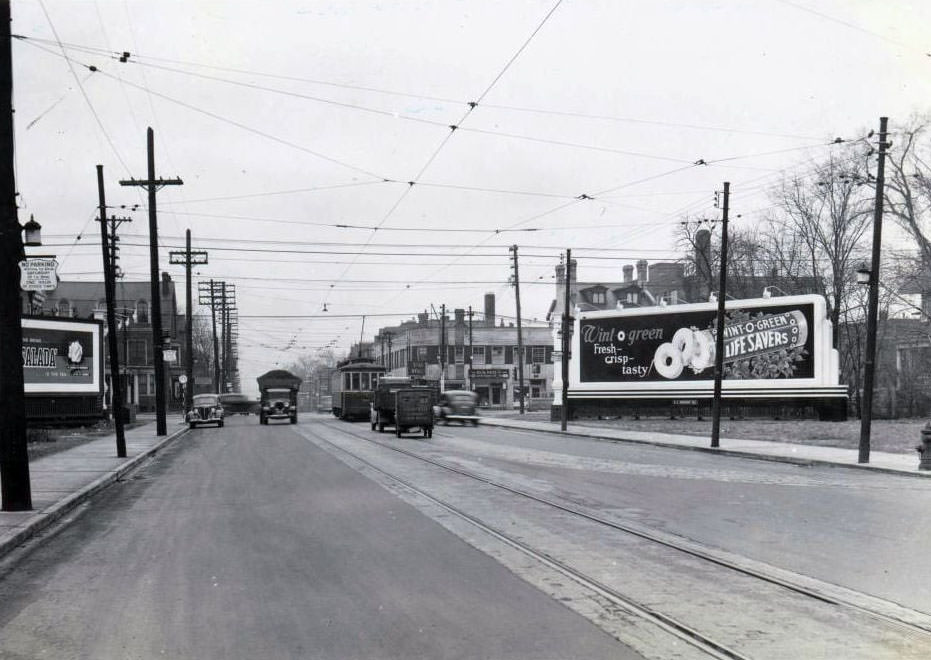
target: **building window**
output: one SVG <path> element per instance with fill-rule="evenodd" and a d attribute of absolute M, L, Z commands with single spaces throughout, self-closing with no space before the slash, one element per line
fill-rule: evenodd
<path fill-rule="evenodd" d="M 531 354 L 531 362 L 534 364 L 541 364 L 545 363 L 546 351 L 546 346 L 530 346 Z"/>
<path fill-rule="evenodd" d="M 70 303 L 67 299 L 63 299 L 58 302 L 57 309 L 57 316 L 66 317 L 71 317 L 71 307 Z"/>
<path fill-rule="evenodd" d="M 594 291 L 592 294 L 592 304 L 605 304 L 606 300 L 606 295 L 604 291 Z"/>
<path fill-rule="evenodd" d="M 129 363 L 135 365 L 144 365 L 148 363 L 147 357 L 146 344 L 145 340 L 129 340 Z"/>
<path fill-rule="evenodd" d="M 416 351 L 417 359 L 421 361 L 426 361 L 428 357 L 428 346 L 417 346 Z"/>
<path fill-rule="evenodd" d="M 635 292 L 628 292 L 626 295 L 626 302 L 629 304 L 638 305 L 638 294 Z"/>
<path fill-rule="evenodd" d="M 456 345 L 454 348 L 454 364 L 464 364 L 464 355 L 465 353 L 464 346 L 460 345 Z"/>
<path fill-rule="evenodd" d="M 472 364 L 480 366 L 485 365 L 485 348 L 482 346 L 474 346 L 472 350 Z"/>
<path fill-rule="evenodd" d="M 148 303 L 145 301 L 138 301 L 136 308 L 136 321 L 141 324 L 149 324 L 149 312 Z"/>

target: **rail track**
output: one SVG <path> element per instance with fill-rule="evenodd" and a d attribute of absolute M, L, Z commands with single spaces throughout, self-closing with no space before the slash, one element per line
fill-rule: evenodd
<path fill-rule="evenodd" d="M 396 441 L 385 441 L 369 432 L 343 424 L 330 422 L 325 425 L 327 429 L 419 462 L 578 518 L 606 529 L 625 534 L 674 551 L 697 561 L 715 566 L 832 607 L 863 615 L 885 626 L 896 628 L 907 638 L 917 641 L 931 654 L 931 616 L 865 594 L 826 584 L 779 569 L 764 568 L 703 546 L 683 538 L 649 530 L 637 525 L 609 518 L 570 502 L 541 495 L 502 481 L 463 468 L 399 445 Z M 700 631 L 694 625 L 649 606 L 540 549 L 536 548 L 452 503 L 436 496 L 409 480 L 401 477 L 328 438 L 310 427 L 305 430 L 322 442 L 420 497 L 434 504 L 478 529 L 567 577 L 629 613 L 650 622 L 709 657 L 739 659 L 751 657 Z"/>

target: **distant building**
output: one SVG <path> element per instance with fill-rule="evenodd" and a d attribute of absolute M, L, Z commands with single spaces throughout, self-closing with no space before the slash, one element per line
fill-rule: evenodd
<path fill-rule="evenodd" d="M 483 407 L 504 408 L 519 405 L 520 387 L 518 363 L 523 362 L 523 389 L 527 406 L 548 410 L 552 397 L 552 346 L 549 327 L 523 325 L 522 332 L 523 357 L 519 355 L 516 323 L 498 319 L 495 313 L 495 295 L 490 293 L 485 296 L 483 314 L 470 314 L 464 309 L 456 309 L 444 320 L 421 312 L 417 319 L 379 329 L 372 344 L 374 359 L 388 368 L 387 375 L 406 376 L 436 384 L 446 390 L 463 389 L 475 391 Z"/>

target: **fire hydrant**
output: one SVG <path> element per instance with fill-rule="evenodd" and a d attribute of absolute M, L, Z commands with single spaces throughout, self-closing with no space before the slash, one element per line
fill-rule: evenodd
<path fill-rule="evenodd" d="M 929 422 L 921 429 L 921 445 L 917 446 L 916 449 L 920 456 L 919 470 L 931 470 L 931 422 Z"/>

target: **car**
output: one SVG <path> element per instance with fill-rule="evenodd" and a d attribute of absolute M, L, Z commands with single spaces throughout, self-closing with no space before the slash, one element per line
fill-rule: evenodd
<path fill-rule="evenodd" d="M 186 420 L 190 428 L 192 429 L 201 424 L 215 424 L 221 428 L 224 426 L 224 411 L 218 394 L 198 394 L 193 396 L 192 404 L 192 408 L 186 415 Z"/>
<path fill-rule="evenodd" d="M 436 421 L 448 425 L 450 421 L 458 421 L 464 425 L 469 422 L 474 426 L 478 426 L 479 418 L 477 411 L 478 397 L 476 393 L 465 390 L 449 390 L 440 394 L 439 400 L 434 407 L 434 414 Z"/>

